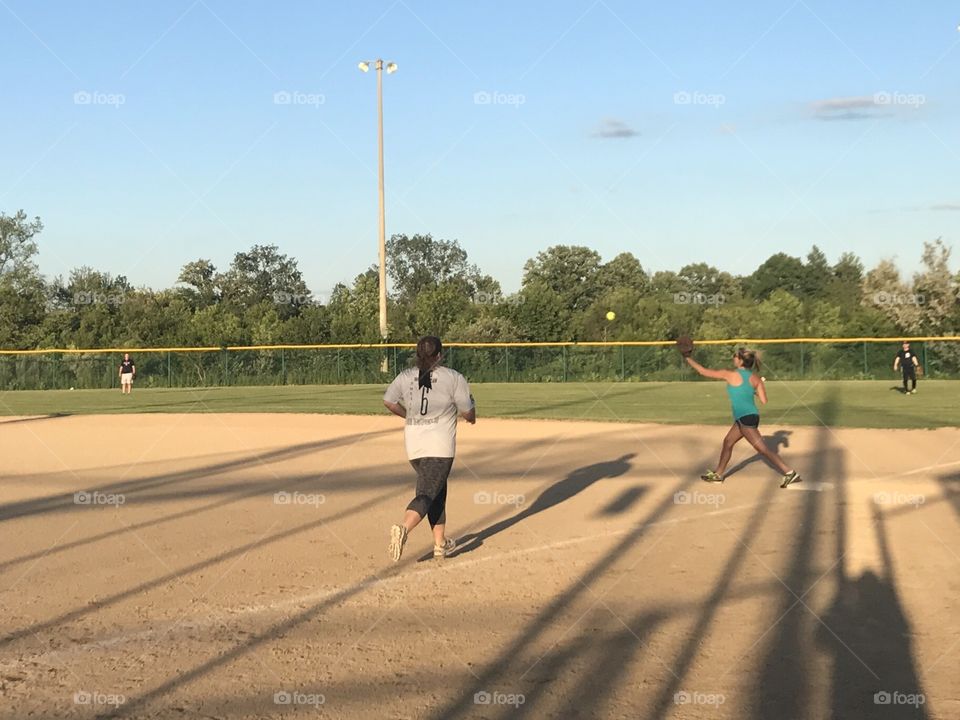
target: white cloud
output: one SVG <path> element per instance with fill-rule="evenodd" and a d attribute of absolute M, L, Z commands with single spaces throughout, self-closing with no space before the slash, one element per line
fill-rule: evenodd
<path fill-rule="evenodd" d="M 641 134 L 622 121 L 614 118 L 607 118 L 602 121 L 600 125 L 591 135 L 596 138 L 607 139 L 621 139 L 637 136 Z"/>
<path fill-rule="evenodd" d="M 829 98 L 812 102 L 810 105 L 814 118 L 823 121 L 850 121 L 878 119 L 892 116 L 888 107 L 878 102 L 877 95 L 870 96 L 860 96 Z"/>

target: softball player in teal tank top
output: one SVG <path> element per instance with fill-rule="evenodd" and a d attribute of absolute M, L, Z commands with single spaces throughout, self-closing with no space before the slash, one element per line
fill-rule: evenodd
<path fill-rule="evenodd" d="M 752 372 L 739 367 L 736 372 L 740 375 L 742 382 L 737 387 L 727 382 L 726 389 L 731 402 L 734 422 L 749 416 L 760 416 L 754 400 L 756 392 L 751 382 Z"/>
<path fill-rule="evenodd" d="M 708 482 L 723 482 L 723 475 L 731 458 L 733 447 L 741 438 L 745 438 L 756 451 L 782 472 L 780 488 L 784 488 L 793 483 L 801 481 L 799 474 L 787 466 L 776 452 L 771 451 L 766 445 L 759 430 L 759 414 L 755 398 L 759 398 L 761 404 L 766 404 L 767 398 L 764 382 L 754 371 L 759 369 L 759 359 L 756 352 L 741 348 L 733 356 L 734 370 L 715 370 L 704 367 L 688 356 L 686 362 L 702 376 L 725 381 L 731 404 L 734 423 L 723 440 L 720 457 L 716 469 L 707 471 L 701 478 Z"/>

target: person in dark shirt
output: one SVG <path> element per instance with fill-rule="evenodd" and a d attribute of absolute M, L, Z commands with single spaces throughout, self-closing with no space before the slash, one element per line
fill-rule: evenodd
<path fill-rule="evenodd" d="M 893 368 L 895 373 L 899 368 L 902 372 L 904 394 L 916 394 L 917 372 L 919 368 L 919 362 L 915 353 L 911 350 L 909 342 L 904 341 L 895 358 Z M 911 386 L 908 390 L 908 381 L 911 381 Z"/>
<path fill-rule="evenodd" d="M 119 367 L 119 374 L 122 394 L 131 394 L 133 381 L 136 371 L 135 364 L 130 358 L 129 353 L 125 353 L 124 358 Z"/>

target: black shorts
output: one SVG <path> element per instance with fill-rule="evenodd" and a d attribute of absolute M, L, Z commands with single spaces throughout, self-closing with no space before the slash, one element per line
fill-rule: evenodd
<path fill-rule="evenodd" d="M 758 414 L 747 414 L 735 420 L 736 424 L 742 427 L 745 427 L 757 429 L 759 426 L 760 418 Z"/>

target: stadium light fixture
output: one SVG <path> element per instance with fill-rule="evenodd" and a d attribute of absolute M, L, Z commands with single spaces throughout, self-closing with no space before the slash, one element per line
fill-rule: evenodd
<path fill-rule="evenodd" d="M 378 183 L 379 205 L 379 322 L 381 338 L 385 341 L 388 337 L 387 314 L 387 289 L 386 266 L 385 223 L 384 183 L 383 130 L 382 76 L 385 65 L 388 74 L 394 73 L 398 68 L 397 64 L 392 62 L 386 63 L 381 59 L 377 59 L 374 64 L 377 74 L 378 149 Z M 357 65 L 362 72 L 367 72 L 370 67 L 370 61 L 362 61 Z M 385 355 L 384 365 L 387 363 Z"/>

